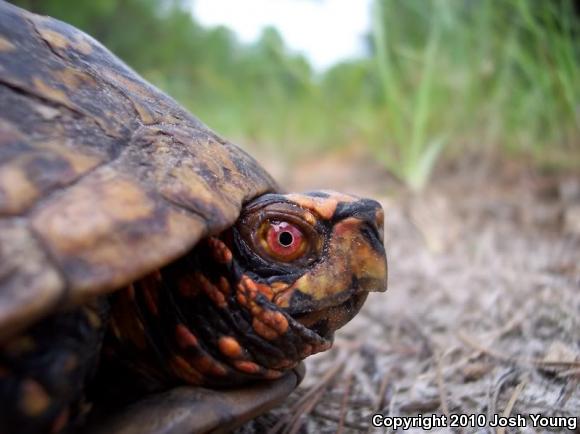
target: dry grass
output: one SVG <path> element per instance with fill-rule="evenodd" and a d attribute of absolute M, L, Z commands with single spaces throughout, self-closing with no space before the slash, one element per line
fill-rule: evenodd
<path fill-rule="evenodd" d="M 473 170 L 470 166 L 443 176 L 420 197 L 409 195 L 367 167 L 337 167 L 337 160 L 328 163 L 336 177 L 323 175 L 324 187 L 354 190 L 348 186 L 356 185 L 359 193 L 381 198 L 387 212 L 387 238 L 390 267 L 390 287 L 386 294 L 373 294 L 360 314 L 339 333 L 333 351 L 307 359 L 308 374 L 301 386 L 282 407 L 245 427 L 244 432 L 320 433 L 385 432 L 370 426 L 371 415 L 377 412 L 390 415 L 445 414 L 524 415 L 539 413 L 545 416 L 579 416 L 580 409 L 580 235 L 563 227 L 566 212 L 580 202 L 580 178 L 546 178 L 518 169 Z M 307 184 L 316 187 L 316 179 L 306 179 L 312 171 L 307 167 L 286 183 L 301 189 Z M 476 428 L 452 431 L 448 428 L 430 432 L 477 432 Z M 510 429 L 497 431 L 482 427 L 479 432 L 517 432 Z M 317 160 L 318 174 L 324 173 L 325 165 Z M 543 432 L 528 428 L 522 432 Z"/>

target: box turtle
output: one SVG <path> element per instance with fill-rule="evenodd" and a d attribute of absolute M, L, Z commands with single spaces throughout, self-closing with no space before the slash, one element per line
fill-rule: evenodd
<path fill-rule="evenodd" d="M 299 382 L 301 359 L 330 347 L 334 331 L 353 318 L 370 292 L 386 289 L 387 268 L 383 243 L 383 211 L 376 201 L 328 191 L 285 195 L 270 176 L 245 152 L 215 134 L 166 95 L 150 85 L 96 41 L 70 25 L 0 2 L 0 433 L 67 433 L 77 429 L 110 433 L 193 433 L 228 429 L 280 402 Z"/>

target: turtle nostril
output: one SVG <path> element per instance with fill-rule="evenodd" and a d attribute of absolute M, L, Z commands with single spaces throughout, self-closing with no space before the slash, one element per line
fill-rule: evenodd
<path fill-rule="evenodd" d="M 379 229 L 374 223 L 367 220 L 362 223 L 360 230 L 361 233 L 364 237 L 373 247 L 378 248 L 378 245 L 382 245 L 383 238 L 382 233 Z"/>

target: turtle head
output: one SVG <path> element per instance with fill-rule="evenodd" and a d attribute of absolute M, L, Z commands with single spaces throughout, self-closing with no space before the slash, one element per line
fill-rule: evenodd
<path fill-rule="evenodd" d="M 236 261 L 253 281 L 258 282 L 270 295 L 271 301 L 285 313 L 323 338 L 331 340 L 334 332 L 355 316 L 371 291 L 385 291 L 387 283 L 387 266 L 383 238 L 384 211 L 377 201 L 328 191 L 319 191 L 302 194 L 266 194 L 247 204 L 233 231 L 234 254 Z"/>
<path fill-rule="evenodd" d="M 176 378 L 187 383 L 222 386 L 236 384 L 255 378 L 277 379 L 307 356 L 330 348 L 335 331 L 356 315 L 370 291 L 386 290 L 387 268 L 383 239 L 383 210 L 377 201 L 325 191 L 302 194 L 266 194 L 246 203 L 235 225 L 217 236 L 207 237 L 186 255 L 163 268 L 132 283 L 127 289 L 112 295 L 111 318 L 106 346 L 112 366 L 127 365 L 141 386 L 150 391 Z M 128 370 L 122 370 L 122 378 Z"/>

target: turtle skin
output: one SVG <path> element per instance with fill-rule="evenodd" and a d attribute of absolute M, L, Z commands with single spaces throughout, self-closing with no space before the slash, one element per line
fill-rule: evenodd
<path fill-rule="evenodd" d="M 331 347 L 333 333 L 357 313 L 369 292 L 386 290 L 387 269 L 383 239 L 383 212 L 378 202 L 330 191 L 285 195 L 266 171 L 244 151 L 218 136 L 167 96 L 149 84 L 96 41 L 68 24 L 32 14 L 0 0 L 0 433 L 116 432 L 195 433 L 229 429 L 280 401 L 301 381 L 300 360 Z"/>

